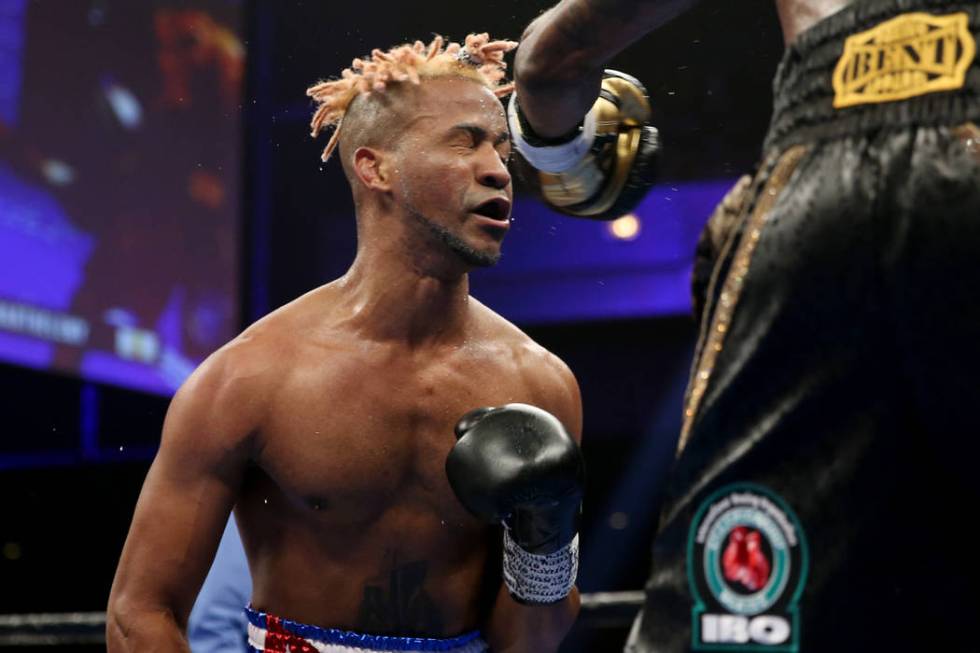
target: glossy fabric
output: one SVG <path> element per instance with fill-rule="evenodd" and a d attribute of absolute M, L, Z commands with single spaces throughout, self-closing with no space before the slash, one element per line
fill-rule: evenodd
<path fill-rule="evenodd" d="M 450 653 L 483 653 L 489 649 L 477 630 L 450 639 L 436 638 L 372 635 L 332 628 L 325 628 L 304 624 L 265 613 L 246 607 L 249 653 L 376 653 L 392 651 L 422 651 Z"/>
<path fill-rule="evenodd" d="M 976 519 L 978 440 L 980 426 L 980 132 L 968 123 L 980 123 L 980 65 L 974 60 L 962 89 L 880 104 L 833 110 L 831 76 L 848 36 L 905 12 L 967 13 L 972 34 L 980 34 L 979 3 L 930 0 L 875 0 L 856 4 L 810 29 L 787 51 L 775 83 L 775 111 L 759 173 L 734 204 L 739 213 L 703 241 L 696 291 L 703 294 L 702 336 L 692 370 L 688 408 L 700 382 L 704 393 L 694 403 L 686 441 L 670 477 L 644 606 L 627 646 L 627 651 L 692 651 L 691 523 L 712 493 L 731 483 L 752 483 L 780 496 L 798 517 L 809 548 L 809 572 L 799 599 L 799 644 L 781 650 L 824 651 L 980 651 L 973 625 L 980 614 L 980 568 L 974 536 L 967 534 Z M 759 233 L 741 272 L 738 257 L 754 228 Z M 716 349 L 709 337 L 726 310 L 729 314 Z M 707 252 L 712 258 L 709 278 L 703 264 Z M 740 284 L 725 283 L 742 273 Z"/>

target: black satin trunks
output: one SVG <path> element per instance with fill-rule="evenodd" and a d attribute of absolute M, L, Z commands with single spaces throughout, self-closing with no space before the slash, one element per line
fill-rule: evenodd
<path fill-rule="evenodd" d="M 643 608 L 628 641 L 627 651 L 980 652 L 980 539 L 971 534 L 980 520 L 980 159 L 980 66 L 977 59 L 980 24 L 979 2 L 924 0 L 859 1 L 813 27 L 788 48 L 776 76 L 774 114 L 757 174 L 741 183 L 711 220 L 699 247 L 694 285 L 701 329 L 686 400 L 681 447 L 670 477 Z"/>

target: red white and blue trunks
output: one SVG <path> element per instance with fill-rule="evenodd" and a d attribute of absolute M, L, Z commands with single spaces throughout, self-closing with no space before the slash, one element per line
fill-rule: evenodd
<path fill-rule="evenodd" d="M 490 650 L 478 631 L 473 631 L 450 639 L 368 635 L 344 630 L 306 625 L 257 611 L 247 606 L 248 653 L 369 653 L 395 651 L 437 651 L 447 653 L 484 653 Z"/>

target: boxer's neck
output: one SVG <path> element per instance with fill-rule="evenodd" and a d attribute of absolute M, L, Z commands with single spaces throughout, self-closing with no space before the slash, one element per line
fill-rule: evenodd
<path fill-rule="evenodd" d="M 448 274 L 443 270 L 435 271 L 429 261 L 410 258 L 388 248 L 374 246 L 360 248 L 355 261 L 341 281 L 350 324 L 368 336 L 380 340 L 396 340 L 414 346 L 463 340 L 469 305 L 468 275 L 461 270 Z"/>
<path fill-rule="evenodd" d="M 825 18 L 837 12 L 844 7 L 851 4 L 854 0 L 776 0 L 777 9 L 782 27 L 785 45 L 789 45 L 803 32 Z"/>

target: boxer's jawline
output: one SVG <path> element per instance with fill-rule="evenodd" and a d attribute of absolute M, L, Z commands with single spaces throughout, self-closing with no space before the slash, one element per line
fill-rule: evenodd
<path fill-rule="evenodd" d="M 482 268 L 494 266 L 500 260 L 500 254 L 490 255 L 483 253 L 471 246 L 463 239 L 457 236 L 441 225 L 432 220 L 410 205 L 409 210 L 410 215 L 440 241 L 462 260 L 469 265 Z"/>
<path fill-rule="evenodd" d="M 444 636 L 445 628 L 435 602 L 424 587 L 429 565 L 428 561 L 418 561 L 402 564 L 398 563 L 397 554 L 392 553 L 387 557 L 393 564 L 365 584 L 357 624 L 357 629 L 369 634 L 399 636 L 420 636 L 438 638 Z"/>

